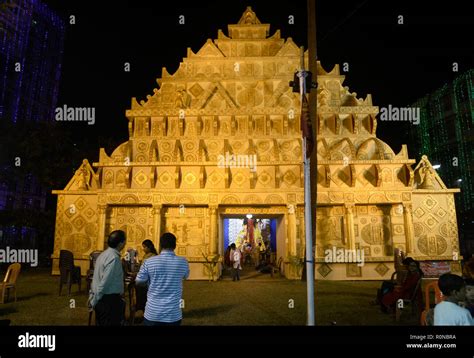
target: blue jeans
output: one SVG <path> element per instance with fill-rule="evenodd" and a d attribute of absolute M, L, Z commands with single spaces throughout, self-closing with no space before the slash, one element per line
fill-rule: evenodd
<path fill-rule="evenodd" d="M 144 326 L 180 326 L 182 320 L 177 321 L 173 322 L 165 322 L 151 321 L 144 318 L 143 323 Z"/>

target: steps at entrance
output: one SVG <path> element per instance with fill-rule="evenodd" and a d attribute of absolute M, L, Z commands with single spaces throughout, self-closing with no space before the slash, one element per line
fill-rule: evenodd
<path fill-rule="evenodd" d="M 240 273 L 240 279 L 242 280 L 257 279 L 272 279 L 270 273 L 262 273 L 256 270 L 254 266 L 252 265 L 244 265 L 241 270 Z M 231 280 L 232 276 L 230 267 L 222 271 L 222 274 L 221 279 L 226 280 Z"/>

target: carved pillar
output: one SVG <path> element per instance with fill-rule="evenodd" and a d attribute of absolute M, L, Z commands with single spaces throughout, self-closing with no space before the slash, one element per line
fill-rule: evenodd
<path fill-rule="evenodd" d="M 355 250 L 356 246 L 355 245 L 355 234 L 353 212 L 355 205 L 353 204 L 346 204 L 345 207 L 345 219 L 347 238 L 346 246 L 351 250 Z"/>
<path fill-rule="evenodd" d="M 160 204 L 155 204 L 152 209 L 153 221 L 153 236 L 152 240 L 157 248 L 159 247 L 160 238 L 161 234 L 161 219 L 162 205 Z"/>
<path fill-rule="evenodd" d="M 414 253 L 414 237 L 413 224 L 412 209 L 412 205 L 409 203 L 404 203 L 403 205 L 405 233 L 406 239 L 406 248 L 407 254 L 411 254 Z"/>
<path fill-rule="evenodd" d="M 297 230 L 295 210 L 295 205 L 290 204 L 289 206 L 288 204 L 287 225 L 287 229 L 288 251 L 290 255 L 295 256 L 297 255 L 297 251 L 296 234 Z"/>
<path fill-rule="evenodd" d="M 107 205 L 105 204 L 101 204 L 99 205 L 98 206 L 98 225 L 97 242 L 96 244 L 97 250 L 102 251 L 104 250 L 104 244 L 106 239 L 105 237 L 106 215 L 107 209 Z"/>
<path fill-rule="evenodd" d="M 214 255 L 218 253 L 218 240 L 217 235 L 218 237 L 217 218 L 217 207 L 215 206 L 209 206 L 210 224 L 210 240 L 209 244 L 210 250 L 210 254 Z"/>

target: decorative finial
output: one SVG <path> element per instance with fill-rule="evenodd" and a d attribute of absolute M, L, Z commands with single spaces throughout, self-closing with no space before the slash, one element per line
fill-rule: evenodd
<path fill-rule="evenodd" d="M 247 6 L 247 7 L 242 16 L 239 22 L 239 24 L 244 25 L 250 25 L 261 24 L 261 23 L 256 16 L 255 12 L 254 12 L 250 6 Z"/>

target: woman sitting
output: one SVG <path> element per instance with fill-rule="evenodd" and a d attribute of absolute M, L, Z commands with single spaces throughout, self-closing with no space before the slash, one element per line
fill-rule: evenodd
<path fill-rule="evenodd" d="M 388 312 L 394 309 L 396 304 L 399 299 L 410 299 L 413 295 L 419 281 L 423 275 L 419 262 L 411 258 L 406 258 L 403 263 L 407 266 L 408 271 L 406 277 L 401 285 L 394 285 L 390 288 L 387 284 L 384 291 L 382 285 L 380 304 L 383 312 Z"/>

